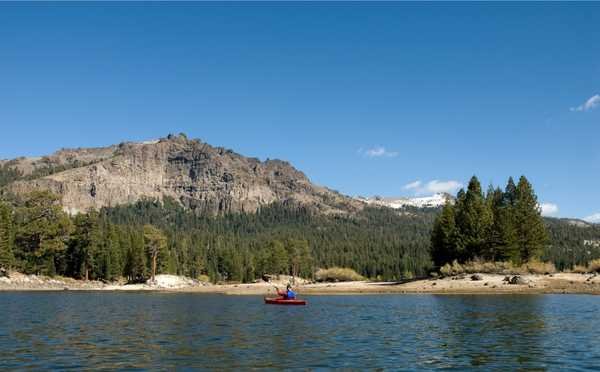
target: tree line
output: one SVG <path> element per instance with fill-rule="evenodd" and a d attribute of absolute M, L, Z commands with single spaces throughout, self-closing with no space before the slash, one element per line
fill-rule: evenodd
<path fill-rule="evenodd" d="M 535 193 L 532 186 L 525 176 L 521 176 L 516 186 L 511 176 L 504 190 L 490 185 L 487 193 L 483 193 L 479 180 L 474 175 L 470 181 L 466 191 L 462 189 L 458 192 L 455 203 L 446 203 L 434 224 L 431 237 L 431 247 L 432 259 L 438 267 L 456 260 L 461 263 L 478 258 L 490 261 L 510 261 L 518 265 L 534 259 L 539 259 L 549 244 L 548 234 Z"/>
<path fill-rule="evenodd" d="M 262 208 L 256 214 L 198 215 L 183 208 L 175 201 L 166 199 L 161 202 L 146 200 L 130 205 L 103 209 L 73 216 L 64 213 L 56 196 L 40 190 L 20 199 L 14 198 L 0 203 L 0 266 L 10 267 L 26 273 L 67 276 L 82 279 L 113 280 L 123 277 L 133 282 L 151 279 L 154 272 L 208 278 L 213 281 L 231 281 L 250 282 L 266 274 L 285 274 L 311 278 L 317 268 L 339 266 L 352 268 L 367 277 L 390 280 L 426 275 L 431 266 L 426 240 L 436 212 L 405 211 L 401 216 L 395 211 L 379 208 L 368 208 L 354 216 L 326 216 L 301 205 L 275 204 Z"/>
<path fill-rule="evenodd" d="M 9 267 L 25 273 L 68 276 L 80 279 L 111 280 L 123 278 L 133 282 L 151 279 L 154 273 L 167 273 L 217 281 L 251 282 L 265 274 L 286 274 L 310 278 L 318 268 L 347 267 L 368 278 L 380 280 L 396 280 L 427 275 L 434 268 L 456 259 L 461 262 L 479 257 L 491 261 L 509 260 L 517 263 L 536 258 L 553 262 L 561 271 L 600 257 L 600 246 L 583 245 L 584 240 L 600 242 L 600 225 L 583 225 L 557 219 L 542 219 L 533 188 L 523 176 L 517 185 L 510 179 L 504 190 L 490 188 L 484 196 L 478 179 L 472 179 L 466 191 L 460 191 L 454 204 L 447 204 L 441 209 L 406 208 L 399 210 L 377 207 L 366 207 L 360 212 L 350 215 L 324 215 L 306 206 L 278 203 L 263 207 L 256 214 L 236 213 L 217 215 L 198 214 L 167 198 L 160 202 L 151 200 L 70 216 L 64 213 L 56 196 L 42 190 L 19 198 L 4 194 L 0 203 L 0 267 Z"/>
<path fill-rule="evenodd" d="M 545 221 L 549 235 L 550 242 L 544 251 L 541 256 L 541 260 L 546 261 L 553 262 L 558 270 L 570 269 L 577 265 L 582 266 L 586 266 L 589 262 L 600 258 L 600 224 L 585 224 L 580 221 L 568 219 L 562 219 L 548 218 Z M 591 244 L 585 244 L 586 241 Z"/>

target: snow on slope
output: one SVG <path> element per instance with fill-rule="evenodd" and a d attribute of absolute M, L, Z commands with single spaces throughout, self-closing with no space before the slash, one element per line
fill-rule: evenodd
<path fill-rule="evenodd" d="M 405 197 L 400 197 L 396 198 L 392 197 L 369 197 L 371 198 L 357 197 L 356 199 L 368 204 L 390 207 L 394 209 L 399 209 L 405 207 L 434 208 L 443 206 L 447 200 L 453 200 L 451 196 L 445 193 L 438 193 L 431 196 L 411 198 Z"/>

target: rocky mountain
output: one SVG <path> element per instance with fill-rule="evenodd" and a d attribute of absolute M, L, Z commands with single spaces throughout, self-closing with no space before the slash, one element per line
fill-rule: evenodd
<path fill-rule="evenodd" d="M 383 206 L 395 209 L 400 209 L 406 207 L 429 208 L 437 208 L 443 206 L 448 201 L 453 201 L 454 199 L 450 194 L 444 193 L 438 193 L 431 196 L 414 198 L 402 197 L 380 197 L 376 196 L 371 198 L 357 197 L 357 200 L 370 205 L 374 205 Z"/>
<path fill-rule="evenodd" d="M 16 170 L 21 177 L 32 178 L 50 173 L 56 173 L 57 171 L 64 170 L 89 164 L 113 157 L 118 149 L 118 145 L 99 148 L 62 149 L 51 155 L 40 157 L 22 157 L 11 160 L 0 160 L 0 167 Z"/>
<path fill-rule="evenodd" d="M 130 142 L 102 148 L 74 149 L 64 149 L 43 158 L 20 158 L 1 162 L 0 167 L 4 170 L 18 173 L 18 178 L 5 186 L 11 193 L 22 194 L 38 189 L 50 190 L 60 196 L 65 210 L 73 214 L 88 210 L 133 203 L 145 198 L 162 200 L 168 196 L 190 209 L 214 213 L 229 212 L 254 212 L 261 206 L 276 202 L 305 204 L 327 214 L 346 213 L 363 208 L 362 203 L 326 188 L 312 184 L 306 176 L 286 162 L 279 160 L 262 161 L 258 159 L 245 157 L 225 148 L 211 146 L 199 140 L 190 140 L 184 135 L 170 135 L 159 140 L 138 143 Z"/>

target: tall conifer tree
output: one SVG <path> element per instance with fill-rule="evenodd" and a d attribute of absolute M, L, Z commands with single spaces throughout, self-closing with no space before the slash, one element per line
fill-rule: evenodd
<path fill-rule="evenodd" d="M 514 210 L 514 215 L 516 231 L 516 240 L 520 254 L 520 259 L 524 262 L 532 259 L 539 258 L 548 239 L 547 234 L 541 214 L 541 210 L 538 204 L 537 198 L 530 183 L 525 176 L 521 176 L 517 186 L 516 199 Z"/>
<path fill-rule="evenodd" d="M 8 205 L 0 201 L 0 268 L 9 269 L 14 266 L 13 241 L 13 221 L 12 210 Z"/>
<path fill-rule="evenodd" d="M 98 222 L 98 213 L 90 209 L 87 214 L 79 214 L 74 219 L 74 230 L 69 243 L 69 248 L 74 274 L 87 281 L 97 268 L 97 256 L 99 252 L 101 237 Z"/>
<path fill-rule="evenodd" d="M 505 189 L 504 196 L 504 204 L 508 206 L 509 207 L 514 207 L 517 199 L 517 189 L 513 179 L 511 175 L 508 180 L 507 185 Z"/>
<path fill-rule="evenodd" d="M 157 271 L 159 255 L 164 254 L 167 245 L 166 238 L 161 230 L 151 225 L 144 225 L 143 231 L 144 245 L 150 261 L 151 267 L 151 280 L 155 282 L 155 276 Z"/>
<path fill-rule="evenodd" d="M 512 218 L 512 207 L 507 204 L 507 200 L 504 193 L 497 187 L 488 198 L 488 203 L 492 218 L 492 224 L 490 228 L 488 241 L 490 254 L 488 258 L 495 261 L 506 261 L 508 260 L 516 262 L 519 260 L 519 253 L 516 244 L 516 233 L 514 227 L 514 222 Z"/>
<path fill-rule="evenodd" d="M 61 208 L 58 197 L 47 191 L 34 191 L 28 195 L 26 200 L 16 209 L 16 220 L 15 253 L 26 265 L 26 271 L 39 274 L 54 275 L 56 271 L 55 260 L 65 249 L 72 227 L 71 221 Z"/>
<path fill-rule="evenodd" d="M 480 183 L 476 176 L 473 176 L 470 181 L 466 192 L 464 198 L 456 212 L 457 221 L 456 221 L 459 231 L 459 235 L 464 247 L 464 254 L 461 258 L 463 261 L 477 257 L 481 257 L 484 252 L 488 230 L 491 223 L 491 216 L 483 197 Z"/>
<path fill-rule="evenodd" d="M 446 202 L 439 216 L 436 218 L 432 232 L 431 244 L 432 248 L 431 253 L 434 264 L 439 267 L 457 258 L 457 254 L 456 250 L 457 246 L 457 242 L 455 216 L 455 212 L 454 207 L 451 202 Z"/>

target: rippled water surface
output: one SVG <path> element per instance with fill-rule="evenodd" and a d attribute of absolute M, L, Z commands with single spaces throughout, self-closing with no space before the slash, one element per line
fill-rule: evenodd
<path fill-rule="evenodd" d="M 0 369 L 29 368 L 67 369 L 98 368 L 148 369 L 235 368 L 275 368 L 279 367 L 316 369 L 328 367 L 402 369 L 483 369 L 590 370 L 600 367 L 600 296 L 557 295 L 483 296 L 392 295 L 374 296 L 308 296 L 309 305 L 305 307 L 263 305 L 262 298 L 196 294 L 59 292 L 55 293 L 0 293 Z"/>

